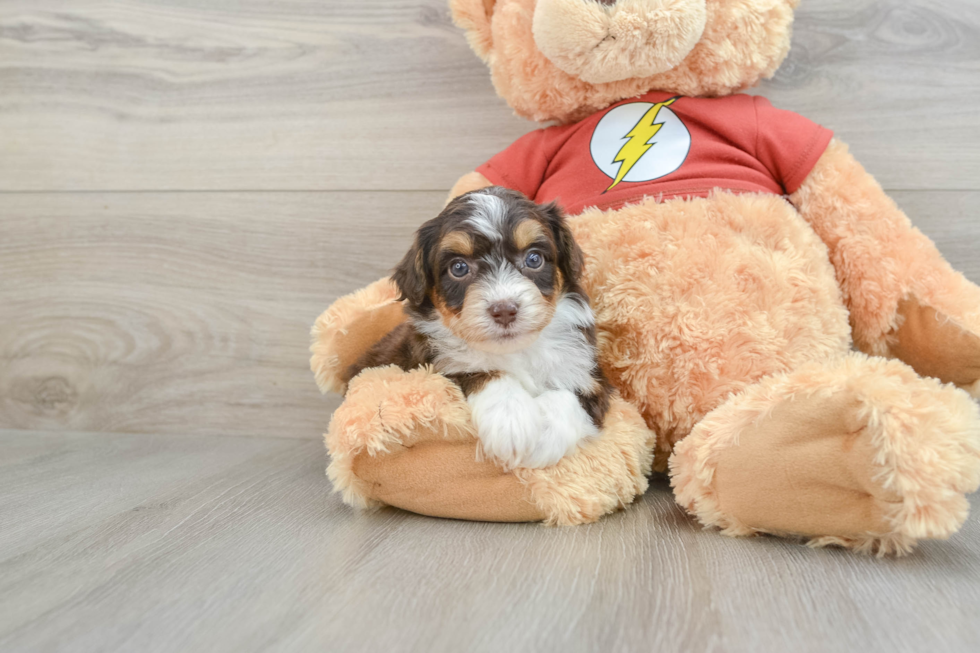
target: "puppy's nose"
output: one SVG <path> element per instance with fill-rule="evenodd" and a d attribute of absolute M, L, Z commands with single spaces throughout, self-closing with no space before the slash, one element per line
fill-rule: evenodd
<path fill-rule="evenodd" d="M 516 303 L 511 301 L 497 302 L 490 305 L 488 311 L 494 321 L 503 326 L 507 326 L 515 321 L 518 311 L 518 307 Z"/>

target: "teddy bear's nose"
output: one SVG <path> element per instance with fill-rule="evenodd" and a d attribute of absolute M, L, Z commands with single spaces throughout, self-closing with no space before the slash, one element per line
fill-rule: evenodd
<path fill-rule="evenodd" d="M 675 68 L 683 61 L 702 37 L 707 17 L 706 0 L 634 0 L 627 2 L 612 0 L 538 0 L 535 6 L 533 20 L 533 37 L 540 51 L 559 69 L 586 82 L 597 84 L 650 76 Z"/>

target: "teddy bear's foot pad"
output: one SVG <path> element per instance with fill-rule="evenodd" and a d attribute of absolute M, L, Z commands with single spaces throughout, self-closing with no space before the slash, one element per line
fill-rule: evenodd
<path fill-rule="evenodd" d="M 957 530 L 966 518 L 969 505 L 964 495 L 975 490 L 980 482 L 980 411 L 965 393 L 934 380 L 920 379 L 906 364 L 854 354 L 832 363 L 810 365 L 790 374 L 771 377 L 737 395 L 710 414 L 676 448 L 670 467 L 677 500 L 705 523 L 723 528 L 728 535 L 746 535 L 761 532 L 805 537 L 816 545 L 833 543 L 880 553 L 906 553 L 919 538 L 945 538 Z"/>
<path fill-rule="evenodd" d="M 913 367 L 919 374 L 937 378 L 944 382 L 953 383 L 964 388 L 974 396 L 980 398 L 980 335 L 963 327 L 942 313 L 928 306 L 919 303 L 913 296 L 900 303 L 898 312 L 901 317 L 901 324 L 889 338 L 890 349 L 895 356 Z"/>
<path fill-rule="evenodd" d="M 468 441 L 427 440 L 419 442 L 410 447 L 395 446 L 385 455 L 374 456 L 364 452 L 354 459 L 353 470 L 362 482 L 367 484 L 373 500 L 421 514 L 450 518 L 507 522 L 541 521 L 547 518 L 545 512 L 530 500 L 527 489 L 515 475 L 506 473 L 490 461 L 474 461 L 475 445 Z"/>

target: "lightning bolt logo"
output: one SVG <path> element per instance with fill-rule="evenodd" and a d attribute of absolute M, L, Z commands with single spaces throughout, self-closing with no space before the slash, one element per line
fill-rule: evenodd
<path fill-rule="evenodd" d="M 664 124 L 655 122 L 661 109 L 674 103 L 679 97 L 675 97 L 652 106 L 626 135 L 629 141 L 622 146 L 612 163 L 621 163 L 613 183 L 607 188 L 606 192 L 617 186 L 653 145 L 651 141 Z"/>

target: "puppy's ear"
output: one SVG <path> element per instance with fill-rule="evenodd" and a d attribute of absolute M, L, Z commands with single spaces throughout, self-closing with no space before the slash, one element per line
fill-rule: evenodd
<path fill-rule="evenodd" d="M 394 270 L 391 277 L 398 287 L 401 293 L 400 301 L 408 301 L 410 305 L 417 306 L 424 300 L 426 288 L 426 275 L 424 254 L 416 236 L 415 242 L 402 260 Z"/>
<path fill-rule="evenodd" d="M 400 300 L 408 302 L 411 307 L 418 308 L 425 300 L 429 289 L 434 283 L 433 272 L 431 268 L 431 255 L 432 249 L 438 237 L 439 226 L 435 220 L 431 220 L 422 226 L 416 234 L 415 239 L 412 246 L 392 273 L 392 279 L 398 287 L 401 293 Z"/>
<path fill-rule="evenodd" d="M 579 283 L 584 264 L 584 258 L 582 252 L 574 238 L 563 213 L 555 202 L 540 207 L 548 224 L 552 231 L 558 254 L 558 266 L 567 284 L 574 285 Z"/>

